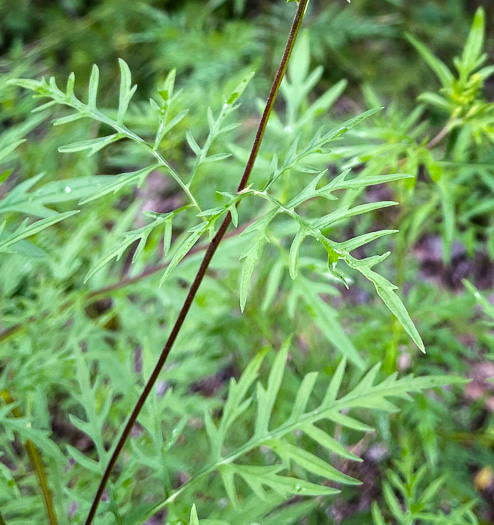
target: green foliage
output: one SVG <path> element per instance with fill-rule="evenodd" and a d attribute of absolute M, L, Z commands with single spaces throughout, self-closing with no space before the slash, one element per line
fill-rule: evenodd
<path fill-rule="evenodd" d="M 341 361 L 327 387 L 322 393 L 322 401 L 315 404 L 314 391 L 318 375 L 315 371 L 307 374 L 302 380 L 293 400 L 288 401 L 291 408 L 289 415 L 280 419 L 279 425 L 273 425 L 271 421 L 280 402 L 279 398 L 290 344 L 289 340 L 273 360 L 266 388 L 258 381 L 259 371 L 268 349 L 260 353 L 248 364 L 239 380 L 232 379 L 220 421 L 216 424 L 210 414 L 206 413 L 204 425 L 210 442 L 208 462 L 177 492 L 181 492 L 202 481 L 216 471 L 220 472 L 225 491 L 234 507 L 239 507 L 240 501 L 236 479 L 241 479 L 258 498 L 267 501 L 273 497 L 273 493 L 286 500 L 293 496 L 327 496 L 337 494 L 337 489 L 308 481 L 307 477 L 321 477 L 330 482 L 354 485 L 360 482 L 339 471 L 321 457 L 303 449 L 293 443 L 292 435 L 302 432 L 323 450 L 325 455 L 352 461 L 362 461 L 359 457 L 349 451 L 320 426 L 327 421 L 358 432 L 367 432 L 373 430 L 367 424 L 347 414 L 361 408 L 374 409 L 386 412 L 394 412 L 398 409 L 388 398 L 409 399 L 409 393 L 463 381 L 450 376 L 431 376 L 419 378 L 408 377 L 399 379 L 394 374 L 375 384 L 380 366 L 373 367 L 352 390 L 343 395 L 340 391 L 346 367 L 346 360 Z M 268 465 L 241 463 L 242 458 L 252 456 L 253 452 L 263 448 L 272 452 L 279 458 L 279 462 L 270 461 Z M 166 499 L 146 511 L 138 518 L 133 518 L 132 523 L 142 523 L 176 498 L 176 493 L 170 493 Z M 245 442 L 239 442 L 236 429 L 239 421 L 249 419 L 252 429 L 245 437 Z M 280 473 L 286 470 L 299 472 L 298 476 L 287 476 Z M 255 410 L 250 410 L 255 402 Z"/>
<path fill-rule="evenodd" d="M 120 431 L 151 373 L 211 240 L 230 213 L 233 226 L 220 243 L 172 351 L 122 453 L 98 511 L 96 523 L 135 525 L 164 519 L 171 524 L 288 525 L 326 523 L 490 523 L 494 461 L 492 431 L 492 261 L 494 257 L 493 130 L 489 12 L 479 7 L 473 19 L 462 2 L 340 2 L 311 2 L 270 118 L 248 186 L 238 193 L 236 187 L 249 158 L 263 97 L 267 94 L 297 2 L 194 1 L 176 2 L 64 2 L 42 9 L 27 0 L 19 5 L 0 3 L 0 389 L 0 524 L 83 523 Z M 55 78 L 68 78 L 64 88 Z"/>
<path fill-rule="evenodd" d="M 425 487 L 424 480 L 427 469 L 425 465 L 414 472 L 412 458 L 407 458 L 402 462 L 397 462 L 392 470 L 387 473 L 389 481 L 383 484 L 384 499 L 390 515 L 400 524 L 411 525 L 422 522 L 445 525 L 449 523 L 454 523 L 460 525 L 475 524 L 479 523 L 473 511 L 474 501 L 453 508 L 448 502 L 441 501 L 440 493 L 445 481 L 444 477 L 437 478 Z M 374 503 L 372 509 L 373 520 L 375 525 L 384 525 L 386 522 L 377 503 Z M 449 506 L 449 512 L 445 513 L 440 509 Z"/>

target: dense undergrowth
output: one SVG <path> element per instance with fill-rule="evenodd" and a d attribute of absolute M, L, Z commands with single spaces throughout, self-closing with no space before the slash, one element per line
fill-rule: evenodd
<path fill-rule="evenodd" d="M 297 3 L 239 0 L 186 1 L 0 2 L 0 394 L 0 524 L 83 523 L 119 435 L 154 367 L 211 240 L 229 213 L 233 223 L 220 243 L 176 343 L 120 455 L 96 515 L 96 524 L 393 524 L 494 524 L 494 309 L 489 298 L 494 284 L 494 73 L 492 5 L 465 1 L 311 1 L 247 188 L 237 191 L 269 89 L 277 70 Z"/>

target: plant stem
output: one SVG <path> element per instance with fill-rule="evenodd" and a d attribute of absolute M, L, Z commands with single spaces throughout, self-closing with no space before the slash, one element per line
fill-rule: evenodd
<path fill-rule="evenodd" d="M 206 273 L 213 256 L 216 251 L 232 220 L 230 211 L 226 216 L 218 231 L 210 243 L 181 310 L 161 353 L 160 357 L 133 410 L 117 442 L 101 480 L 85 523 L 89 525 L 93 522 L 102 496 L 118 458 L 144 405 L 147 398 L 151 392 L 168 357 Z M 299 0 L 298 6 L 281 62 L 279 67 L 264 109 L 249 158 L 237 190 L 238 193 L 245 189 L 255 163 L 272 109 L 275 101 L 300 29 L 309 0 Z"/>
<path fill-rule="evenodd" d="M 447 123 L 439 132 L 426 146 L 427 149 L 432 149 L 438 145 L 447 137 L 454 127 L 456 123 L 455 119 L 450 119 Z"/>
<path fill-rule="evenodd" d="M 52 495 L 48 483 L 46 474 L 40 456 L 36 447 L 31 440 L 27 439 L 25 443 L 25 447 L 30 463 L 37 476 L 41 490 L 48 519 L 49 525 L 58 525 L 58 521 L 55 510 Z M 7 390 L 3 389 L 0 393 L 0 396 L 7 405 L 13 404 L 15 401 Z M 18 407 L 14 407 L 12 410 L 12 414 L 17 418 L 22 418 L 22 414 Z M 5 523 L 0 515 L 0 525 Z"/>

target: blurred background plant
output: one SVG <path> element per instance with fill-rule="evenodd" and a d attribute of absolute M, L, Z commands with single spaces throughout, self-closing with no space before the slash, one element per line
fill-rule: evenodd
<path fill-rule="evenodd" d="M 320 245 L 306 241 L 294 273 L 290 246 L 298 227 L 281 219 L 267 232 L 262 254 L 255 248 L 239 263 L 252 237 L 235 229 L 219 251 L 168 366 L 133 435 L 124 459 L 125 468 L 110 488 L 97 523 L 136 523 L 169 497 L 166 513 L 160 508 L 149 523 L 187 523 L 194 502 L 202 523 L 344 523 L 494 523 L 494 359 L 491 296 L 494 283 L 493 68 L 494 6 L 486 0 L 353 1 L 312 0 L 305 25 L 252 178 L 254 188 L 262 187 L 291 154 L 298 139 L 300 152 L 318 132 L 373 107 L 385 106 L 334 143 L 297 161 L 300 169 L 288 169 L 277 186 L 276 199 L 285 204 L 320 171 L 328 169 L 323 182 L 350 168 L 361 183 L 334 201 L 309 199 L 303 206 L 304 216 L 322 217 L 333 211 L 341 220 L 325 230 L 338 243 L 378 230 L 400 230 L 355 250 L 359 258 L 392 249 L 378 271 L 400 287 L 400 294 L 426 345 L 427 355 L 420 355 L 403 328 L 358 274 L 339 267 L 331 275 Z M 207 235 L 211 214 L 196 218 L 198 211 L 155 153 L 162 152 L 176 174 L 187 174 L 187 189 L 201 209 L 225 210 L 232 191 L 249 150 L 261 101 L 275 72 L 294 7 L 283 2 L 228 0 L 65 1 L 0 0 L 0 305 L 1 406 L 0 511 L 7 524 L 45 523 L 47 506 L 61 523 L 83 521 L 112 443 L 154 363 L 184 297 L 204 246 L 198 243 L 159 287 L 167 263 L 180 261 L 194 226 Z M 454 375 L 471 379 L 469 385 L 415 394 L 399 414 L 357 409 L 358 420 L 326 421 L 315 438 L 296 430 L 277 446 L 248 451 L 251 467 L 269 466 L 269 494 L 254 481 L 259 472 L 235 465 L 191 490 L 180 492 L 207 462 L 212 425 L 223 422 L 229 381 L 239 377 L 263 347 L 280 348 L 292 332 L 287 371 L 272 415 L 277 424 L 291 417 L 296 392 L 318 371 L 324 380 L 316 385 L 311 403 L 319 404 L 343 354 L 351 360 L 341 386 L 347 393 L 357 388 L 363 372 L 383 361 L 380 382 L 393 373 Z M 61 87 L 72 71 L 75 75 L 74 95 L 83 101 L 88 84 L 97 110 L 111 120 L 83 119 L 68 124 L 67 109 L 55 106 L 32 112 L 40 103 L 11 80 L 54 76 Z M 300 496 L 322 474 L 289 456 L 295 446 L 334 464 L 344 475 L 363 481 L 363 486 L 337 485 L 342 493 L 328 496 L 336 486 L 327 481 L 313 499 Z M 267 210 L 262 199 L 254 197 L 239 210 L 239 226 L 251 223 Z M 235 450 L 251 437 L 253 419 L 246 415 L 237 420 L 230 447 Z M 235 111 L 225 100 L 254 69 L 255 74 Z M 279 479 L 277 457 L 283 458 L 293 484 Z M 122 104 L 121 76 L 128 98 L 125 116 L 115 109 Z M 385 174 L 389 184 L 369 185 L 363 180 Z M 121 117 L 135 136 L 122 142 Z M 365 205 L 365 214 L 348 214 L 345 207 Z M 251 285 L 243 316 L 238 302 Z M 268 370 L 259 368 L 264 385 Z M 130 102 L 133 82 L 139 86 Z M 381 206 L 395 200 L 400 206 Z"/>

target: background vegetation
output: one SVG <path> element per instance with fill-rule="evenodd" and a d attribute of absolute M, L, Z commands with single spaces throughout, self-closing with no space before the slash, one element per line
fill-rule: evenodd
<path fill-rule="evenodd" d="M 216 256 L 169 362 L 131 437 L 103 501 L 97 523 L 194 523 L 193 503 L 202 523 L 268 524 L 494 523 L 494 308 L 491 303 L 494 278 L 494 5 L 489 1 L 313 0 L 252 178 L 253 188 L 259 189 L 280 170 L 271 198 L 286 204 L 326 168 L 314 191 L 352 167 L 335 200 L 308 192 L 301 197 L 300 216 L 323 220 L 318 227 L 336 244 L 379 230 L 400 230 L 392 236 L 376 234 L 347 247 L 359 260 L 392 251 L 374 270 L 400 287 L 398 291 L 427 349 L 425 356 L 411 327 L 391 314 L 364 274 L 331 259 L 331 250 L 310 238 L 299 251 L 291 245 L 301 223 L 283 214 L 269 229 L 259 220 L 272 204 L 261 195 L 242 195 L 238 221 Z M 115 438 L 152 369 L 193 277 L 216 219 L 235 202 L 235 188 L 248 155 L 262 105 L 277 68 L 296 5 L 264 0 L 106 0 L 0 1 L 0 340 L 2 404 L 0 408 L 0 519 L 8 524 L 83 523 Z M 324 133 L 368 109 L 384 106 L 335 141 L 316 140 L 321 125 Z M 298 420 L 327 403 L 327 419 Z M 70 72 L 75 72 L 75 96 L 90 108 L 78 107 L 71 94 Z M 60 89 L 32 80 L 54 76 Z M 185 192 L 166 165 L 186 178 Z M 129 105 L 131 84 L 139 85 Z M 330 399 L 340 389 L 343 402 Z M 58 103 L 31 111 L 52 99 Z"/>

